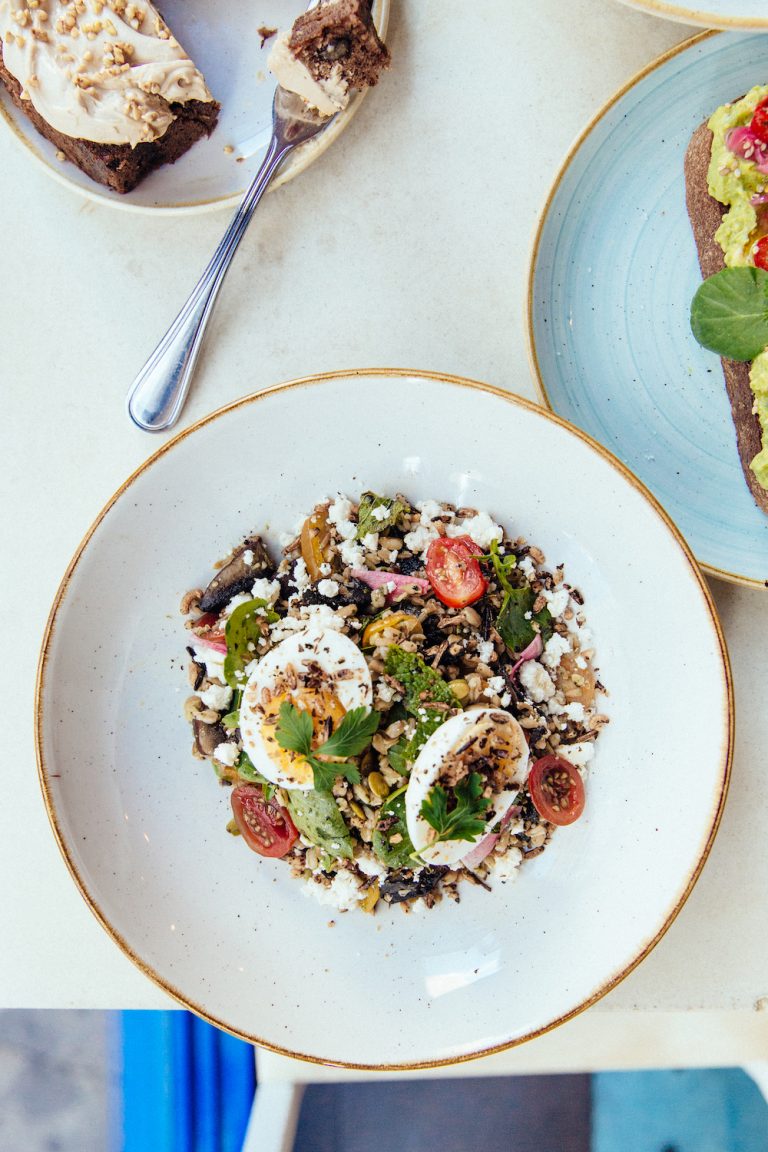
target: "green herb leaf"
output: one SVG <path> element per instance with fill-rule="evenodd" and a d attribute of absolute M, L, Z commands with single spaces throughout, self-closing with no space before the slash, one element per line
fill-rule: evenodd
<path fill-rule="evenodd" d="M 513 590 L 508 578 L 510 572 L 517 566 L 517 558 L 513 552 L 503 555 L 499 552 L 499 545 L 497 540 L 492 540 L 488 554 L 478 557 L 479 560 L 492 563 L 497 580 L 502 590 L 507 591 Z"/>
<path fill-rule="evenodd" d="M 304 756 L 313 771 L 315 789 L 324 791 L 331 789 L 336 778 L 342 776 L 353 783 L 360 783 L 360 773 L 355 765 L 347 762 L 349 757 L 357 756 L 367 748 L 378 727 L 380 718 L 379 714 L 361 707 L 352 710 L 346 714 L 327 742 L 313 750 L 311 746 L 313 734 L 313 723 L 310 714 L 297 708 L 287 700 L 281 704 L 275 735 L 280 747 Z"/>
<path fill-rule="evenodd" d="M 258 641 L 262 639 L 268 624 L 277 622 L 279 618 L 263 599 L 255 599 L 238 606 L 227 620 L 225 632 L 227 651 L 224 661 L 224 677 L 228 685 L 235 689 L 242 688 L 246 677 L 244 669 L 253 660 L 258 658 Z"/>
<path fill-rule="evenodd" d="M 379 810 L 376 827 L 373 834 L 372 845 L 375 855 L 387 868 L 394 869 L 412 867 L 414 849 L 407 828 L 405 809 L 405 788 L 389 796 Z"/>
<path fill-rule="evenodd" d="M 311 716 L 307 711 L 301 710 L 288 701 L 283 701 L 280 707 L 278 724 L 275 731 L 276 740 L 281 748 L 306 756 L 310 755 L 313 733 L 313 721 Z"/>
<path fill-rule="evenodd" d="M 394 527 L 407 509 L 407 505 L 397 498 L 383 497 L 369 491 L 362 495 L 359 506 L 358 519 L 357 539 L 361 540 L 369 533 L 376 533 Z M 386 516 L 374 515 L 374 510 L 386 510 Z"/>
<path fill-rule="evenodd" d="M 453 789 L 454 805 L 449 811 L 450 793 L 440 785 L 435 785 L 425 799 L 420 810 L 420 816 L 436 830 L 437 834 L 433 844 L 443 841 L 454 840 L 476 841 L 486 830 L 487 824 L 482 815 L 491 804 L 490 799 L 482 797 L 483 781 L 479 773 L 473 772 Z"/>
<path fill-rule="evenodd" d="M 330 737 L 317 752 L 324 755 L 343 759 L 361 754 L 369 745 L 378 728 L 380 719 L 380 714 L 363 706 L 351 710 L 346 714 Z"/>
<path fill-rule="evenodd" d="M 331 859 L 346 858 L 351 859 L 354 854 L 352 836 L 332 795 L 327 792 L 291 790 L 285 794 L 293 821 L 299 832 L 328 855 Z"/>
<path fill-rule="evenodd" d="M 724 269 L 705 280 L 698 289 L 692 301 L 690 319 L 693 335 L 700 344 L 724 357 L 738 361 L 752 361 L 768 344 L 768 272 L 754 267 L 735 267 Z"/>
<path fill-rule="evenodd" d="M 505 594 L 496 623 L 496 628 L 511 653 L 521 653 L 534 639 L 537 631 L 541 633 L 542 642 L 546 643 L 553 631 L 550 611 L 545 607 L 534 615 L 533 608 L 537 595 L 530 587 L 526 586 L 521 588 L 508 590 Z"/>

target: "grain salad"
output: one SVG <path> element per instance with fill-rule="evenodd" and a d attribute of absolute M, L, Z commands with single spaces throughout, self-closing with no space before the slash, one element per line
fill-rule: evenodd
<path fill-rule="evenodd" d="M 231 789 L 232 819 L 227 828 L 261 856 L 282 858 L 308 894 L 338 911 L 374 911 L 381 903 L 433 907 L 443 896 L 459 902 L 461 882 L 488 889 L 513 881 L 520 867 L 544 851 L 556 827 L 573 823 L 586 807 L 584 783 L 606 715 L 600 709 L 601 685 L 582 595 L 533 543 L 508 533 L 483 510 L 365 492 L 356 503 L 342 495 L 321 501 L 280 540 L 282 552 L 274 557 L 261 536 L 249 536 L 217 565 L 207 588 L 188 591 L 180 604 L 188 632 L 189 675 L 194 693 L 184 706 L 194 734 L 193 755 L 211 762 L 221 783 Z"/>

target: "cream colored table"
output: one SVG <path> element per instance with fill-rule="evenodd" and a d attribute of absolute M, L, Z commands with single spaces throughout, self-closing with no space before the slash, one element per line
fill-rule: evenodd
<path fill-rule="evenodd" d="M 637 13 L 611 0 L 488 0 L 469 6 L 456 0 L 394 0 L 390 42 L 396 64 L 337 144 L 312 169 L 263 203 L 228 278 L 184 422 L 241 394 L 293 376 L 344 367 L 389 365 L 445 370 L 534 395 L 524 351 L 523 300 L 529 246 L 537 213 L 572 137 L 621 83 L 690 30 Z M 0 1007 L 164 1007 L 170 1003 L 112 944 L 80 899 L 50 834 L 36 778 L 32 733 L 32 698 L 38 645 L 58 580 L 91 519 L 117 486 L 161 442 L 131 427 L 122 409 L 125 388 L 190 288 L 226 223 L 220 213 L 177 219 L 132 215 L 96 206 L 51 181 L 5 131 L 0 132 L 3 275 L 0 290 L 1 477 L 3 518 L 4 680 L 3 802 L 0 808 Z M 655 952 L 609 998 L 569 1025 L 508 1055 L 461 1069 L 466 1072 L 670 1062 L 736 1062 L 768 1055 L 768 1015 L 755 1010 L 768 988 L 763 897 L 768 887 L 768 797 L 766 793 L 768 596 L 721 584 L 714 588 L 732 655 L 738 710 L 738 740 L 729 803 L 711 858 L 689 902 Z"/>

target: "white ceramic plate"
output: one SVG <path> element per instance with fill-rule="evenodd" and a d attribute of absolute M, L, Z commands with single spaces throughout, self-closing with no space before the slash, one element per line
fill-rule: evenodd
<path fill-rule="evenodd" d="M 686 3 L 677 3 L 666 0 L 623 0 L 627 5 L 658 16 L 675 21 L 710 28 L 733 29 L 759 29 L 764 30 L 768 28 L 768 16 L 765 0 L 708 0 L 703 8 Z"/>
<path fill-rule="evenodd" d="M 186 214 L 237 205 L 262 161 L 271 133 L 271 112 L 275 83 L 266 66 L 273 39 L 261 47 L 258 27 L 287 28 L 308 5 L 298 0 L 229 0 L 224 4 L 212 4 L 206 0 L 164 0 L 161 8 L 169 26 L 205 76 L 208 86 L 222 106 L 217 127 L 209 138 L 199 141 L 179 160 L 152 173 L 132 192 L 122 195 L 94 182 L 72 163 L 56 160 L 56 148 L 41 136 L 12 102 L 6 90 L 0 86 L 0 113 L 16 139 L 31 152 L 51 176 L 90 199 L 126 210 Z M 331 144 L 350 122 L 366 93 L 359 93 L 323 132 L 296 150 L 288 159 L 272 186 L 277 187 L 301 172 Z M 383 38 L 386 34 L 390 0 L 374 0 L 373 11 L 376 26 Z"/>
<path fill-rule="evenodd" d="M 40 664 L 37 717 L 40 773 L 49 813 L 65 858 L 86 900 L 119 946 L 151 977 L 194 1011 L 244 1037 L 293 1056 L 367 1067 L 406 1067 L 455 1061 L 509 1046 L 554 1026 L 603 994 L 645 956 L 684 903 L 710 848 L 724 800 L 731 756 L 732 700 L 726 650 L 708 591 L 680 535 L 641 485 L 601 447 L 536 405 L 485 386 L 416 373 L 371 371 L 294 382 L 237 402 L 170 440 L 126 483 L 96 520 L 64 578 L 51 617 Z M 284 865 L 251 855 L 225 831 L 230 799 L 207 764 L 193 760 L 181 705 L 188 693 L 180 596 L 206 580 L 213 560 L 251 531 L 263 532 L 271 543 L 320 497 L 341 490 L 353 494 L 368 487 L 477 505 L 542 547 L 584 592 L 612 720 L 600 739 L 584 818 L 556 835 L 546 854 L 524 866 L 517 882 L 406 916 L 396 907 L 371 916 L 335 913 L 307 899 Z"/>

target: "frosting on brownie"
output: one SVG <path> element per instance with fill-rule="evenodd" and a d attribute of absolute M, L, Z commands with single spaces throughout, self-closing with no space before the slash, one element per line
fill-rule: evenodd
<path fill-rule="evenodd" d="M 0 0 L 0 28 L 3 62 L 22 87 L 22 95 L 53 128 L 69 136 L 103 144 L 136 144 L 161 138 L 175 117 L 169 105 L 193 100 L 208 102 L 213 99 L 201 74 L 172 35 L 153 6 L 146 2 L 128 3 L 124 0 L 73 0 L 65 3 L 60 0 Z"/>
<path fill-rule="evenodd" d="M 268 60 L 268 66 L 281 87 L 298 95 L 312 108 L 316 109 L 322 116 L 332 116 L 344 108 L 349 100 L 348 84 L 343 78 L 341 68 L 337 63 L 331 70 L 327 78 L 314 77 L 307 67 L 294 54 L 289 46 L 290 31 L 278 38 L 271 51 Z"/>

